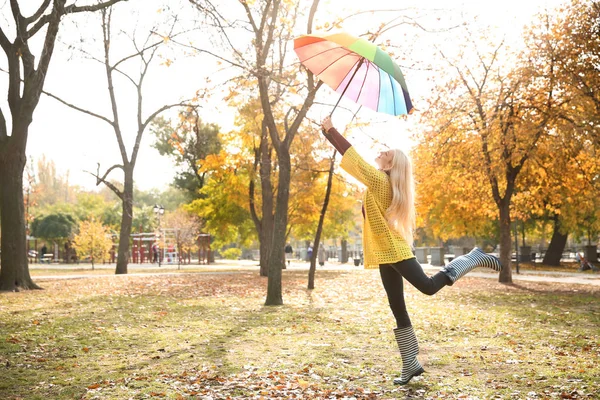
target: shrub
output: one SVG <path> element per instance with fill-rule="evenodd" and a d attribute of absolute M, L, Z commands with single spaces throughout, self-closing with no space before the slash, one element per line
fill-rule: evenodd
<path fill-rule="evenodd" d="M 240 258 L 242 254 L 242 250 L 238 248 L 230 248 L 221 252 L 223 258 L 231 260 L 236 260 Z"/>

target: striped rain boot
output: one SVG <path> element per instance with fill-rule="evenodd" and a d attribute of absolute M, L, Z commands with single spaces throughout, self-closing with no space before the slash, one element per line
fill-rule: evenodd
<path fill-rule="evenodd" d="M 501 271 L 502 269 L 499 259 L 482 251 L 482 250 L 476 247 L 469 253 L 456 258 L 447 265 L 442 271 L 447 275 L 451 282 L 450 286 L 459 279 L 472 270 L 478 267 L 485 267 L 493 269 L 495 271 Z"/>
<path fill-rule="evenodd" d="M 416 357 L 419 351 L 417 339 L 412 326 L 406 326 L 408 327 L 396 328 L 394 330 L 394 334 L 401 354 L 403 366 L 401 376 L 400 378 L 395 378 L 392 382 L 396 385 L 405 385 L 415 376 L 421 375 L 424 371 Z"/>

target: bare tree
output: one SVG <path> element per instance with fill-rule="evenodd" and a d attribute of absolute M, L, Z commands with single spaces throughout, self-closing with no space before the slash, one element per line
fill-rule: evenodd
<path fill-rule="evenodd" d="M 126 274 L 129 256 L 129 241 L 132 227 L 133 213 L 133 190 L 134 180 L 133 176 L 141 142 L 144 132 L 153 119 L 165 110 L 175 107 L 186 107 L 191 105 L 186 101 L 164 105 L 150 113 L 147 117 L 143 118 L 143 86 L 150 67 L 156 57 L 160 46 L 174 36 L 173 30 L 176 25 L 176 20 L 172 25 L 169 33 L 161 35 L 152 30 L 146 35 L 140 45 L 135 37 L 130 37 L 133 48 L 133 52 L 115 62 L 111 61 L 111 48 L 113 44 L 111 30 L 112 9 L 103 9 L 101 26 L 103 35 L 103 58 L 95 60 L 104 64 L 112 113 L 110 118 L 70 103 L 53 94 L 45 92 L 49 96 L 69 107 L 105 122 L 111 127 L 115 135 L 123 164 L 113 165 L 101 174 L 99 164 L 96 172 L 90 172 L 96 179 L 96 185 L 103 183 L 113 191 L 122 202 L 122 216 L 119 239 L 116 274 Z M 137 100 L 135 141 L 130 155 L 124 141 L 124 134 L 117 101 L 117 96 L 114 84 L 116 74 L 123 76 L 132 84 L 135 90 Z M 115 186 L 108 178 L 110 172 L 121 169 L 124 175 L 122 188 Z M 124 64 L 134 60 L 139 61 L 139 71 L 137 77 L 123 68 Z"/>
<path fill-rule="evenodd" d="M 84 12 L 93 12 L 104 9 L 123 0 L 108 0 L 92 5 L 77 5 L 77 1 L 67 6 L 67 0 L 43 0 L 31 15 L 25 16 L 21 11 L 21 1 L 10 0 L 10 4 L 14 26 L 14 36 L 9 32 L 7 26 L 0 26 L 0 46 L 4 52 L 8 66 L 8 106 L 10 110 L 11 123 L 10 132 L 4 111 L 0 109 L 0 213 L 2 233 L 1 237 L 0 282 L 0 290 L 11 291 L 40 288 L 30 278 L 26 249 L 26 240 L 23 193 L 23 173 L 26 162 L 26 150 L 29 127 L 33 119 L 33 114 L 38 104 L 44 85 L 62 18 L 68 15 Z M 43 42 L 37 62 L 30 43 L 43 35 Z"/>

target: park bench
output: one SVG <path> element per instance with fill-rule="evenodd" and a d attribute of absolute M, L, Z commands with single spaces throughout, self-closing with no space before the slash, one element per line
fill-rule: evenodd
<path fill-rule="evenodd" d="M 54 254 L 52 253 L 44 253 L 40 259 L 40 263 L 45 263 L 49 264 L 52 262 Z"/>
<path fill-rule="evenodd" d="M 31 264 L 37 261 L 38 257 L 38 252 L 34 250 L 29 250 L 28 253 L 28 260 L 29 264 Z"/>

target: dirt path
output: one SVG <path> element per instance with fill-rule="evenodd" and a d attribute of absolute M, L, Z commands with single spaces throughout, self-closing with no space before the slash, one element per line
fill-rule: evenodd
<path fill-rule="evenodd" d="M 80 273 L 85 266 L 53 265 L 49 268 L 45 265 L 43 269 L 52 269 L 53 271 L 64 270 L 70 271 L 73 273 L 60 275 L 33 275 L 34 280 L 75 279 L 80 279 L 104 277 L 113 277 L 117 279 L 122 276 L 146 276 L 192 274 L 231 274 L 259 270 L 255 262 L 243 261 L 237 262 L 221 262 L 208 266 L 186 266 L 180 272 L 165 267 L 161 268 L 149 264 L 139 265 L 131 264 L 129 268 L 131 272 L 127 275 L 115 275 L 110 273 L 102 274 L 92 274 Z M 546 282 L 600 286 L 600 273 L 588 273 L 522 270 L 519 275 L 513 270 L 512 281 L 523 281 Z M 360 269 L 351 265 L 342 265 L 335 263 L 329 263 L 322 267 L 318 267 L 317 270 L 337 270 L 350 271 Z M 478 270 L 472 272 L 467 276 L 491 279 L 497 279 L 498 274 Z M 308 263 L 301 262 L 291 264 L 287 271 L 308 271 Z M 424 270 L 430 274 L 440 271 L 440 267 L 428 265 L 423 265 Z M 105 266 L 106 272 L 115 268 L 111 266 Z M 186 272 L 186 269 L 193 267 L 193 271 Z M 134 272 L 141 269 L 145 272 Z M 207 270 L 197 270 L 203 267 Z M 36 269 L 35 265 L 32 270 Z"/>

